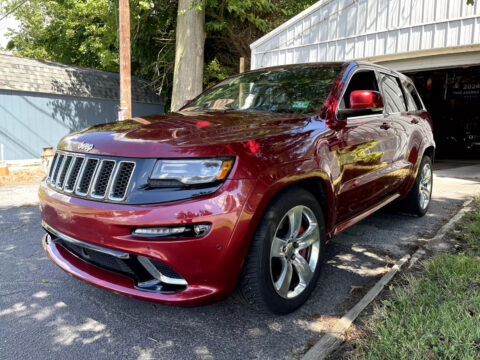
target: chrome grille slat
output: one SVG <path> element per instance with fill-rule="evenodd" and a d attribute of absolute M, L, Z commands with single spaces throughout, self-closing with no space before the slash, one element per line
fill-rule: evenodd
<path fill-rule="evenodd" d="M 61 166 L 62 166 L 65 155 L 61 154 L 60 154 L 55 165 L 55 169 L 52 176 L 51 181 L 50 181 L 52 185 L 56 185 L 56 180 Z"/>
<path fill-rule="evenodd" d="M 64 191 L 68 193 L 72 193 L 74 191 L 76 183 L 77 183 L 78 176 L 80 171 L 83 166 L 84 161 L 84 157 L 76 156 L 71 169 L 67 177 L 66 182 L 64 187 Z"/>
<path fill-rule="evenodd" d="M 71 162 L 73 157 L 69 155 L 65 157 L 59 172 L 59 175 L 56 183 L 56 187 L 60 189 L 62 189 L 63 188 L 66 175 L 71 165 Z"/>
<path fill-rule="evenodd" d="M 47 181 L 50 182 L 56 166 L 58 158 L 58 153 L 55 153 L 53 160 L 50 167 L 48 176 Z"/>
<path fill-rule="evenodd" d="M 126 194 L 128 188 L 136 165 L 134 162 L 126 161 L 120 161 L 115 171 L 114 179 L 111 185 L 108 198 L 115 201 L 124 201 Z"/>
<path fill-rule="evenodd" d="M 112 178 L 112 174 L 115 168 L 116 162 L 112 160 L 103 160 L 100 164 L 93 183 L 91 192 L 90 196 L 98 199 L 102 199 L 104 198 L 111 183 Z"/>
<path fill-rule="evenodd" d="M 83 196 L 87 195 L 90 189 L 91 183 L 99 162 L 99 160 L 94 158 L 87 158 L 84 165 L 78 181 L 75 193 Z"/>
<path fill-rule="evenodd" d="M 136 166 L 136 162 L 124 160 L 119 161 L 109 158 L 105 159 L 100 156 L 91 156 L 60 151 L 55 154 L 47 179 L 47 184 L 58 191 L 80 197 L 116 202 L 120 202 L 125 201 L 130 183 Z"/>

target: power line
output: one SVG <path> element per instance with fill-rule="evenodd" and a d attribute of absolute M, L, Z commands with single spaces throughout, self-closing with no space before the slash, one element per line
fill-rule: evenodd
<path fill-rule="evenodd" d="M 28 0 L 24 0 L 18 4 L 11 10 L 6 14 L 0 18 L 0 22 L 17 10 L 20 6 L 24 5 Z"/>

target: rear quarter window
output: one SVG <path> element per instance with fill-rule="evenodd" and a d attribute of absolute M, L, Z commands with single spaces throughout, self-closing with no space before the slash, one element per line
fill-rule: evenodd
<path fill-rule="evenodd" d="M 407 101 L 408 111 L 417 111 L 422 109 L 423 107 L 422 103 L 413 83 L 407 80 L 403 80 L 403 84 L 405 91 L 406 99 Z"/>
<path fill-rule="evenodd" d="M 398 78 L 390 75 L 384 74 L 380 74 L 381 85 L 384 95 L 386 102 L 386 107 L 387 113 L 398 113 L 407 111 L 407 107 L 405 101 L 404 95 L 401 87 Z"/>

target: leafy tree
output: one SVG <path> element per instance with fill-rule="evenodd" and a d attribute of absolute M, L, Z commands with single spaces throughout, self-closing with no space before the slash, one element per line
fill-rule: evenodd
<path fill-rule="evenodd" d="M 21 56 L 54 61 L 110 71 L 118 71 L 119 66 L 118 47 L 118 0 L 26 0 L 0 0 L 0 9 L 7 13 L 13 10 L 16 17 L 20 22 L 20 28 L 12 33 L 7 49 Z M 247 69 L 250 53 L 249 44 L 316 1 L 311 0 L 205 0 L 206 22 L 205 69 L 204 85 L 208 85 L 237 71 L 239 58 L 243 56 L 247 61 Z M 132 37 L 132 73 L 151 81 L 156 88 L 168 99 L 171 91 L 175 54 L 175 42 L 178 1 L 172 0 L 130 0 Z"/>
<path fill-rule="evenodd" d="M 7 50 L 11 50 L 17 55 L 94 68 L 109 71 L 119 71 L 118 38 L 118 0 L 27 0 L 23 6 L 17 7 L 22 0 L 6 0 L 1 2 L 5 14 L 16 8 L 14 13 L 20 24 L 20 28 L 11 33 L 11 39 L 7 46 Z M 177 2 L 173 0 L 150 1 L 140 0 L 130 0 L 131 10 L 132 72 L 136 75 L 152 81 L 159 90 L 169 87 L 175 53 L 175 20 L 177 9 Z"/>

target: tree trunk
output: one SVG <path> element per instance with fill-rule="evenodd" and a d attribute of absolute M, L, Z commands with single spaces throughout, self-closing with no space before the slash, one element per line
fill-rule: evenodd
<path fill-rule="evenodd" d="M 202 92 L 203 86 L 204 51 L 205 35 L 205 14 L 204 3 L 202 0 L 202 11 L 194 8 L 199 2 L 195 0 L 179 0 L 179 5 L 177 19 L 176 42 L 176 48 L 173 87 L 171 110 L 176 111 L 183 106 L 186 101 L 192 99 Z"/>

